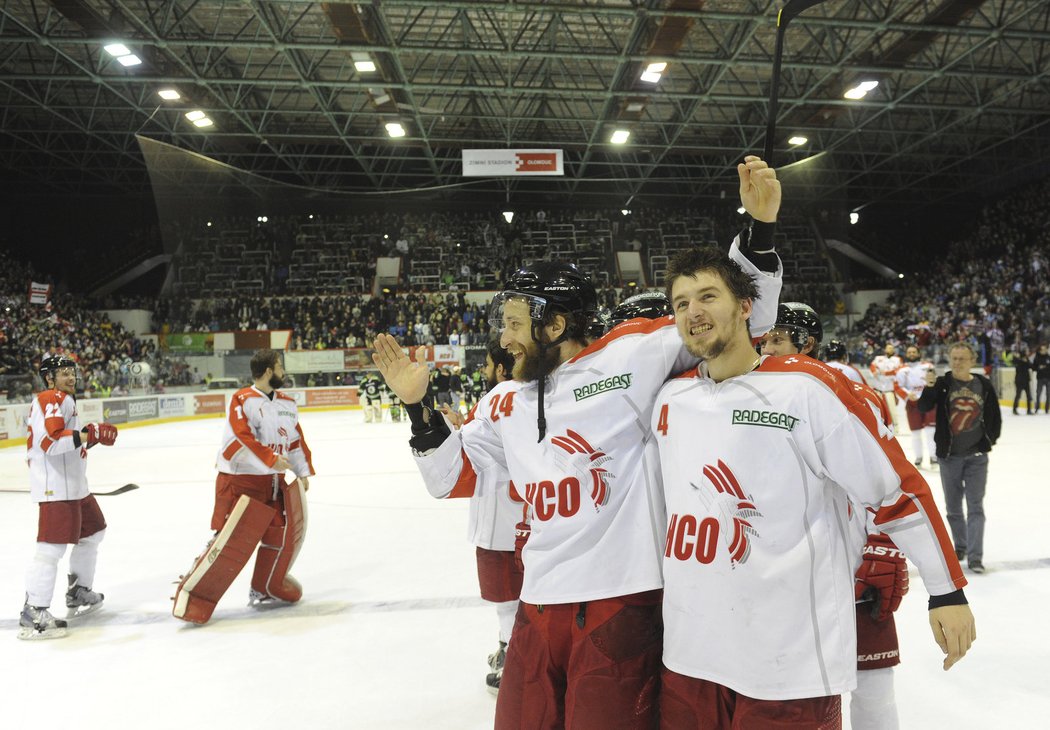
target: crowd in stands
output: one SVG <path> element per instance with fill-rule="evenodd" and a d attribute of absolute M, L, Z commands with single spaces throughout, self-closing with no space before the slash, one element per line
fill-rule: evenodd
<path fill-rule="evenodd" d="M 49 284 L 51 278 L 0 250 L 0 389 L 6 391 L 9 401 L 25 401 L 41 386 L 36 374 L 40 360 L 45 354 L 66 354 L 78 362 L 82 387 L 88 392 L 103 395 L 124 391 L 135 382 L 128 369 L 133 362 L 147 362 L 154 373 L 154 380 L 170 383 L 188 382 L 189 375 L 185 363 L 163 356 L 151 341 L 136 338 L 102 312 L 91 309 L 86 301 L 71 293 L 52 293 L 47 304 L 31 304 L 28 299 L 28 285 L 31 280 Z"/>
<path fill-rule="evenodd" d="M 945 344 L 960 340 L 972 343 L 984 365 L 1001 364 L 1009 353 L 1023 349 L 1033 353 L 1040 344 L 1050 342 L 1050 179 L 986 206 L 980 212 L 978 225 L 969 236 L 950 243 L 946 252 L 937 255 L 928 272 L 905 283 L 891 297 L 885 306 L 871 307 L 855 328 L 867 344 L 880 347 L 887 342 L 917 344 L 939 360 L 946 355 Z"/>

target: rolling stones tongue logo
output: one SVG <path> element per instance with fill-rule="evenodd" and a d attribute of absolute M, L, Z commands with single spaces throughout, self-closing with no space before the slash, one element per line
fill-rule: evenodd
<path fill-rule="evenodd" d="M 953 434 L 958 434 L 970 430 L 975 427 L 977 419 L 980 417 L 980 405 L 975 399 L 964 397 L 953 399 L 951 409 L 950 426 Z"/>

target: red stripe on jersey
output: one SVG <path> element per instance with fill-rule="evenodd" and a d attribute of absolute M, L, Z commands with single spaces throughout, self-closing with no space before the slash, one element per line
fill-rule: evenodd
<path fill-rule="evenodd" d="M 242 446 L 238 441 L 234 441 L 224 450 L 222 455 L 224 460 L 228 461 L 232 459 L 235 454 L 241 450 Z"/>
<path fill-rule="evenodd" d="M 471 497 L 474 495 L 476 488 L 477 475 L 466 453 L 462 453 L 462 464 L 460 474 L 453 488 L 446 498 L 460 498 Z"/>
<path fill-rule="evenodd" d="M 40 446 L 42 451 L 47 452 L 55 442 L 50 438 L 45 436 L 41 439 Z"/>
<path fill-rule="evenodd" d="M 579 434 L 571 429 L 567 429 L 567 433 L 568 437 L 578 444 L 587 452 L 593 452 L 594 450 L 586 440 Z"/>
<path fill-rule="evenodd" d="M 698 377 L 700 373 L 699 371 L 699 367 L 694 367 L 679 374 L 672 376 L 672 379 L 690 379 Z"/>
<path fill-rule="evenodd" d="M 860 390 L 842 373 L 809 356 L 764 357 L 757 369 L 765 373 L 779 372 L 805 374 L 817 379 L 832 391 L 851 414 L 858 419 L 881 449 L 900 480 L 900 486 L 903 496 L 891 506 L 879 509 L 874 522 L 886 531 L 885 526 L 907 515 L 923 511 L 934 531 L 954 585 L 958 588 L 964 587 L 967 583 L 954 551 L 954 545 L 947 531 L 926 481 L 911 463 L 895 438 L 882 436 L 875 414 L 860 395 Z"/>
<path fill-rule="evenodd" d="M 298 440 L 292 444 L 291 449 L 300 448 L 303 454 L 311 473 L 315 473 L 315 472 L 312 462 L 312 453 L 308 446 L 300 424 L 297 421 L 296 426 L 296 430 L 299 436 Z"/>
<path fill-rule="evenodd" d="M 559 437 L 552 437 L 551 443 L 571 454 L 574 453 L 582 453 L 580 447 L 565 437 L 557 436 Z"/>
<path fill-rule="evenodd" d="M 231 400 L 228 415 L 228 421 L 236 438 L 246 447 L 264 464 L 268 467 L 272 467 L 277 459 L 277 454 L 270 449 L 262 445 L 255 437 L 250 428 L 244 409 L 245 401 L 255 398 L 262 398 L 261 394 L 252 388 L 244 388 L 234 394 Z"/>
<path fill-rule="evenodd" d="M 728 481 L 734 493 L 740 500 L 744 500 L 745 496 L 735 476 L 729 468 L 723 461 L 719 460 L 718 462 L 718 466 L 724 476 Z"/>
<path fill-rule="evenodd" d="M 567 361 L 572 363 L 601 350 L 610 343 L 624 336 L 643 334 L 650 334 L 666 327 L 675 327 L 673 316 L 668 315 L 657 319 L 639 318 L 628 320 L 615 327 L 599 339 L 593 342 Z"/>

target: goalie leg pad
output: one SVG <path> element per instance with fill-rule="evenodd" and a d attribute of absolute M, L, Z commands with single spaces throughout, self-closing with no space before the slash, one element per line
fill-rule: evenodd
<path fill-rule="evenodd" d="M 263 537 L 263 543 L 258 551 L 252 583 L 252 589 L 260 593 L 283 601 L 295 602 L 301 599 L 302 586 L 289 572 L 297 557 L 304 541 L 307 527 L 307 506 L 300 483 L 297 479 L 290 485 L 282 483 L 280 487 L 280 499 L 284 506 L 283 514 L 277 514 Z"/>
<path fill-rule="evenodd" d="M 275 509 L 242 494 L 236 503 L 224 527 L 208 545 L 203 554 L 196 559 L 192 568 L 180 582 L 175 595 L 173 613 L 175 617 L 192 623 L 203 624 L 209 620 L 218 601 L 233 582 L 251 556 L 275 514 Z"/>

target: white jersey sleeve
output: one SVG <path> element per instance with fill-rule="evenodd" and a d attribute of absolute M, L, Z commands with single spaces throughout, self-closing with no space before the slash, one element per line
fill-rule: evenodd
<path fill-rule="evenodd" d="M 752 313 L 749 324 L 751 337 L 759 337 L 769 331 L 775 323 L 783 280 L 783 266 L 778 255 L 778 263 L 777 270 L 771 273 L 762 271 L 741 252 L 739 247 L 740 241 L 738 236 L 733 242 L 730 248 L 729 255 L 731 259 L 740 265 L 744 272 L 750 275 L 754 278 L 759 294 L 758 299 L 754 302 Z"/>
<path fill-rule="evenodd" d="M 267 395 L 252 386 L 238 391 L 231 397 L 216 466 L 220 472 L 230 474 L 268 475 L 278 473 L 274 466 L 279 455 L 285 455 L 291 464 L 296 475 L 306 477 L 314 475 L 311 455 L 299 426 L 297 406 L 292 398 L 277 391 Z"/>

